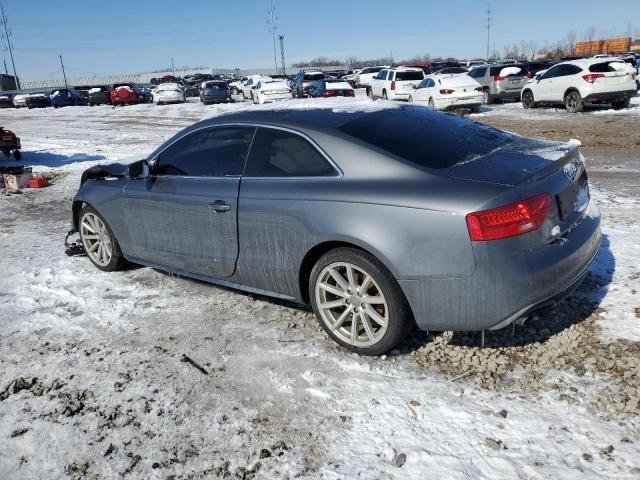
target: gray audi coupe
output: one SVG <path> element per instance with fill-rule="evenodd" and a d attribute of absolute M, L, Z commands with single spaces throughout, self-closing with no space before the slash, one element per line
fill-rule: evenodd
<path fill-rule="evenodd" d="M 111 271 L 125 267 L 130 262 L 250 292 L 311 305 L 324 331 L 339 344 L 360 354 L 377 355 L 391 350 L 416 327 L 429 330 L 477 331 L 502 328 L 570 295 L 584 278 L 601 245 L 600 214 L 590 197 L 584 161 L 575 145 L 525 138 L 452 115 L 408 105 L 381 109 L 249 109 L 201 121 L 177 133 L 146 158 L 128 165 L 103 165 L 86 170 L 73 204 L 73 226 L 88 257 L 100 270 Z"/>

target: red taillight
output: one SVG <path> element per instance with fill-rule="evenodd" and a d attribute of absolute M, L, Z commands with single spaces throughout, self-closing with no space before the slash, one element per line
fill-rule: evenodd
<path fill-rule="evenodd" d="M 536 230 L 542 225 L 548 213 L 550 205 L 550 196 L 546 192 L 517 203 L 493 209 L 467 214 L 466 220 L 471 240 L 476 241 L 486 241 L 512 237 Z"/>
<path fill-rule="evenodd" d="M 439 93 L 445 95 L 453 93 L 456 90 L 448 89 L 441 89 Z"/>
<path fill-rule="evenodd" d="M 601 73 L 596 73 L 598 74 L 591 74 L 583 75 L 582 77 L 586 82 L 591 83 L 593 83 L 597 80 L 596 79 L 605 77 L 605 75 Z"/>
<path fill-rule="evenodd" d="M 355 97 L 355 92 L 352 90 L 348 90 L 345 92 L 345 96 L 354 97 Z"/>
<path fill-rule="evenodd" d="M 390 88 L 391 90 L 395 90 L 396 88 L 396 82 L 395 80 L 391 82 L 391 86 Z"/>
<path fill-rule="evenodd" d="M 331 90 L 325 90 L 323 93 L 323 97 L 331 97 L 335 96 L 335 91 Z"/>
<path fill-rule="evenodd" d="M 529 72 L 528 72 L 524 74 L 524 77 L 528 79 L 529 79 L 533 78 L 532 74 Z"/>
<path fill-rule="evenodd" d="M 497 75 L 493 77 L 494 81 L 501 81 L 506 80 L 506 77 L 503 77 L 499 75 Z"/>

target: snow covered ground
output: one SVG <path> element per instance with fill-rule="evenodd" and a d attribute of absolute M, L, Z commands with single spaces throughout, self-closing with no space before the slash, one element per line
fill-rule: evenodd
<path fill-rule="evenodd" d="M 561 478 L 630 478 L 640 476 L 638 407 L 630 397 L 640 380 L 640 300 L 639 198 L 636 192 L 621 194 L 612 182 L 597 184 L 594 194 L 604 214 L 605 244 L 588 280 L 562 315 L 578 312 L 590 334 L 573 339 L 581 324 L 546 333 L 530 347 L 543 357 L 557 355 L 532 382 L 517 383 L 527 373 L 527 358 L 518 362 L 490 388 L 478 380 L 474 369 L 426 363 L 426 357 L 441 347 L 448 355 L 517 355 L 520 347 L 489 346 L 485 349 L 423 334 L 387 358 L 363 358 L 344 352 L 324 335 L 310 312 L 298 307 L 140 268 L 116 273 L 100 273 L 87 259 L 64 256 L 62 242 L 69 224 L 70 206 L 82 171 L 93 164 L 141 158 L 179 129 L 204 117 L 241 108 L 258 108 L 241 104 L 211 106 L 190 103 L 175 106 L 73 107 L 56 110 L 0 110 L 1 123 L 22 137 L 25 163 L 52 177 L 53 186 L 0 198 L 0 248 L 3 253 L 0 274 L 0 445 L 0 478 L 184 478 L 462 478 L 466 479 Z M 308 108 L 321 104 L 341 108 L 384 108 L 384 102 L 340 99 L 287 102 L 291 108 Z M 529 120 L 529 114 L 512 104 L 494 107 L 480 116 L 507 116 L 515 122 Z M 611 404 L 618 404 L 618 388 L 624 383 L 627 396 L 613 413 L 593 399 L 611 392 Z M 589 354 L 582 369 L 572 363 L 571 351 L 584 348 Z M 636 98 L 633 107 L 611 117 L 634 116 L 640 109 Z M 554 110 L 535 110 L 535 117 L 565 115 Z M 205 369 L 206 375 L 183 360 L 185 354 Z"/>

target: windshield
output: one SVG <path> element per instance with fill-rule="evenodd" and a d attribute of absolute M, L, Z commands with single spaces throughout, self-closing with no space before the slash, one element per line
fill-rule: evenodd
<path fill-rule="evenodd" d="M 312 73 L 310 74 L 304 74 L 304 80 L 307 81 L 315 81 L 320 80 L 325 78 L 325 75 L 321 73 Z"/>

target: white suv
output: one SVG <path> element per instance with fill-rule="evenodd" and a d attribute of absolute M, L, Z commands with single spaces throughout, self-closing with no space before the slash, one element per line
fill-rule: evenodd
<path fill-rule="evenodd" d="M 522 103 L 525 108 L 534 108 L 539 104 L 564 104 L 568 112 L 574 113 L 583 111 L 585 102 L 592 103 L 611 103 L 614 109 L 627 108 L 631 98 L 636 95 L 636 89 L 635 76 L 621 59 L 610 58 L 587 58 L 560 63 L 538 74 L 522 88 Z"/>
<path fill-rule="evenodd" d="M 384 68 L 389 68 L 389 66 L 373 66 L 371 67 L 365 67 L 356 75 L 355 80 L 356 88 L 361 87 L 368 87 L 373 78 Z"/>
<path fill-rule="evenodd" d="M 425 77 L 423 70 L 418 68 L 402 67 L 381 70 L 371 82 L 368 91 L 370 98 L 376 98 L 381 97 L 385 99 L 394 100 L 408 100 L 415 86 L 419 84 Z"/>

